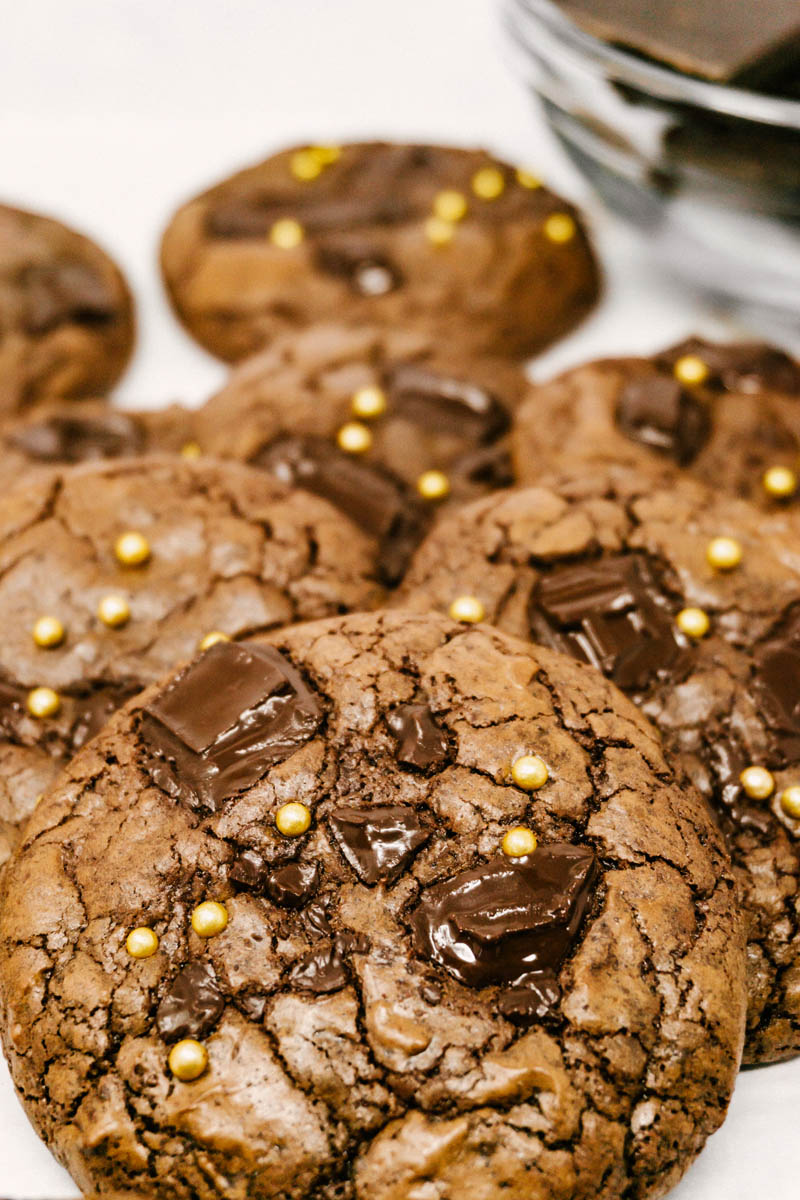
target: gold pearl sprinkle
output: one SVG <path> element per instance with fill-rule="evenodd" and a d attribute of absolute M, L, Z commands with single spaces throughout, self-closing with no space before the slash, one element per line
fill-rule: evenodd
<path fill-rule="evenodd" d="M 569 214 L 561 213 L 556 213 L 549 216 L 544 223 L 543 228 L 544 236 L 554 244 L 564 244 L 569 242 L 576 236 L 577 228 L 574 220 Z"/>
<path fill-rule="evenodd" d="M 437 216 L 431 216 L 425 222 L 424 229 L 425 235 L 431 244 L 438 246 L 444 246 L 452 242 L 455 235 L 455 226 L 452 222 L 444 220 Z"/>
<path fill-rule="evenodd" d="M 449 616 L 455 621 L 463 623 L 478 623 L 484 620 L 485 614 L 485 607 L 477 597 L 470 595 L 462 595 L 453 600 L 449 608 Z"/>
<path fill-rule="evenodd" d="M 149 544 L 144 535 L 136 531 L 127 531 L 118 538 L 115 544 L 114 550 L 116 557 L 121 564 L 127 566 L 141 566 L 149 560 L 151 552 Z"/>
<path fill-rule="evenodd" d="M 704 638 L 710 630 L 710 618 L 704 610 L 694 607 L 687 607 L 679 612 L 676 617 L 676 624 L 679 630 L 687 636 L 696 639 Z"/>
<path fill-rule="evenodd" d="M 29 692 L 27 699 L 27 710 L 35 718 L 42 719 L 54 716 L 58 713 L 61 707 L 61 699 L 57 692 L 47 686 L 40 686 Z"/>
<path fill-rule="evenodd" d="M 316 145 L 308 148 L 308 153 L 311 155 L 319 162 L 326 166 L 330 165 L 337 161 L 341 158 L 342 152 L 341 146 L 332 144 L 326 145 Z"/>
<path fill-rule="evenodd" d="M 739 776 L 740 782 L 747 796 L 754 799 L 766 799 L 773 793 L 775 786 L 775 781 L 770 771 L 763 767 L 757 766 L 749 766 L 742 771 Z"/>
<path fill-rule="evenodd" d="M 159 939 L 155 931 L 148 927 L 139 927 L 132 930 L 128 935 L 126 941 L 126 948 L 129 955 L 136 959 L 145 959 L 154 955 L 159 947 Z"/>
<path fill-rule="evenodd" d="M 65 629 L 61 621 L 54 616 L 44 615 L 36 620 L 32 632 L 33 639 L 36 645 L 42 648 L 52 648 L 61 644 L 65 637 Z"/>
<path fill-rule="evenodd" d="M 347 423 L 340 428 L 337 435 L 337 443 L 341 450 L 353 454 L 362 454 L 370 449 L 373 439 L 371 431 L 363 424 L 354 421 Z"/>
<path fill-rule="evenodd" d="M 468 209 L 468 202 L 463 193 L 453 190 L 443 190 L 434 197 L 433 208 L 434 215 L 445 222 L 458 222 L 466 216 Z"/>
<path fill-rule="evenodd" d="M 539 755 L 522 755 L 512 764 L 511 775 L 514 782 L 520 787 L 526 790 L 537 790 L 546 784 L 549 778 L 549 770 L 547 764 Z"/>
<path fill-rule="evenodd" d="M 676 379 L 681 383 L 687 386 L 695 386 L 703 384 L 709 377 L 709 367 L 698 355 L 688 354 L 679 358 L 674 364 L 673 373 Z"/>
<path fill-rule="evenodd" d="M 431 500 L 437 500 L 442 499 L 450 493 L 450 482 L 446 474 L 438 470 L 429 470 L 420 475 L 417 481 L 417 490 L 424 499 Z"/>
<path fill-rule="evenodd" d="M 713 539 L 708 545 L 706 555 L 708 563 L 715 569 L 725 571 L 733 569 L 741 563 L 743 555 L 743 549 L 741 543 L 732 537 L 722 536 Z"/>
<path fill-rule="evenodd" d="M 489 166 L 480 169 L 474 175 L 471 182 L 471 186 L 475 195 L 484 200 L 495 200 L 505 191 L 505 178 L 503 172 L 497 167 Z"/>
<path fill-rule="evenodd" d="M 215 901 L 205 901 L 196 907 L 192 913 L 191 922 L 194 932 L 200 937 L 206 939 L 216 936 L 225 930 L 229 919 L 227 910 L 223 904 Z"/>
<path fill-rule="evenodd" d="M 290 158 L 290 171 L 294 178 L 301 181 L 313 181 L 323 172 L 325 164 L 309 149 L 296 151 Z"/>
<path fill-rule="evenodd" d="M 516 172 L 516 179 L 519 185 L 530 190 L 536 190 L 542 187 L 542 182 L 540 178 L 531 172 L 523 168 L 519 168 Z"/>
<path fill-rule="evenodd" d="M 202 456 L 202 449 L 199 443 L 195 441 L 187 441 L 181 448 L 180 453 L 182 458 L 189 460 L 196 460 Z"/>
<path fill-rule="evenodd" d="M 798 485 L 798 476 L 791 468 L 783 466 L 773 466 L 767 470 L 763 476 L 762 482 L 765 492 L 774 498 L 781 499 L 789 498 L 796 492 Z"/>
<path fill-rule="evenodd" d="M 117 594 L 110 594 L 101 598 L 97 611 L 97 616 L 102 623 L 111 628 L 118 628 L 123 626 L 129 621 L 131 614 L 129 605 L 125 597 Z"/>
<path fill-rule="evenodd" d="M 509 857 L 521 857 L 532 853 L 536 850 L 538 843 L 537 838 L 533 831 L 526 827 L 518 826 L 507 831 L 502 840 L 501 847 L 504 854 Z"/>
<path fill-rule="evenodd" d="M 198 647 L 199 651 L 206 651 L 214 645 L 223 642 L 227 642 L 231 641 L 231 637 L 222 631 L 214 630 L 206 634 L 199 642 Z"/>
<path fill-rule="evenodd" d="M 302 226 L 297 220 L 290 218 L 281 218 L 272 225 L 269 234 L 269 241 L 279 249 L 290 250 L 299 246 L 304 240 L 304 230 Z"/>
<path fill-rule="evenodd" d="M 387 406 L 387 398 L 385 392 L 378 385 L 367 385 L 357 390 L 353 395 L 351 403 L 353 415 L 363 419 L 373 419 L 379 417 L 385 413 Z"/>
<path fill-rule="evenodd" d="M 782 791 L 780 798 L 780 806 L 785 815 L 794 820 L 800 820 L 800 786 L 794 785 Z"/>
<path fill-rule="evenodd" d="M 204 1074 L 208 1067 L 208 1052 L 202 1044 L 193 1039 L 184 1039 L 176 1044 L 170 1052 L 168 1060 L 169 1068 L 174 1077 L 183 1082 L 191 1082 L 196 1080 Z"/>
<path fill-rule="evenodd" d="M 311 824 L 311 812 L 307 806 L 299 802 L 289 802 L 278 809 L 275 818 L 275 823 L 280 833 L 287 837 L 297 837 L 307 832 Z"/>

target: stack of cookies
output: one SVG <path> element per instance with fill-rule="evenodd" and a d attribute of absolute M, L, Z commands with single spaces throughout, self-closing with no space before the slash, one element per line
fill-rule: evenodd
<path fill-rule="evenodd" d="M 235 176 L 183 206 L 163 235 L 162 270 L 175 310 L 191 336 L 233 366 L 228 383 L 199 410 L 119 411 L 107 399 L 134 341 L 131 297 L 117 269 L 93 243 L 45 218 L 0 208 L 0 397 L 5 485 L 0 502 L 0 1013 L 4 1053 L 29 1118 L 85 1196 L 132 1200 L 637 1200 L 665 1195 L 723 1120 L 739 1068 L 800 1053 L 800 366 L 775 347 L 689 341 L 651 357 L 590 363 L 542 386 L 529 383 L 522 362 L 574 327 L 598 299 L 599 271 L 579 214 L 533 175 L 473 150 L 360 143 L 292 149 Z"/>

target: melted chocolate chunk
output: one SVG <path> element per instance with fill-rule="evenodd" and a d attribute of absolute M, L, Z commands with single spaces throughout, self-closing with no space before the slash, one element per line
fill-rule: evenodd
<path fill-rule="evenodd" d="M 682 387 L 677 380 L 669 376 L 655 374 L 631 380 L 620 394 L 616 411 L 616 422 L 621 431 L 629 438 L 672 458 L 681 466 L 687 466 L 695 459 L 709 438 L 711 430 L 711 419 L 707 405 Z"/>
<path fill-rule="evenodd" d="M 408 806 L 376 806 L 362 809 L 349 806 L 343 806 L 332 811 L 328 819 L 332 833 L 344 858 L 364 883 L 393 882 L 408 863 L 415 852 L 429 838 L 429 832 L 423 829 L 416 810 Z"/>
<path fill-rule="evenodd" d="M 755 670 L 751 685 L 754 700 L 771 734 L 773 755 L 780 765 L 800 759 L 800 610 L 792 612 L 779 631 L 758 647 L 755 653 Z"/>
<path fill-rule="evenodd" d="M 273 765 L 284 760 L 315 734 L 323 715 L 321 705 L 298 672 L 284 656 L 270 646 L 218 643 L 192 664 L 147 705 L 140 720 L 140 737 L 147 751 L 146 768 L 156 784 L 191 807 L 215 810 L 232 794 L 255 783 Z"/>
<path fill-rule="evenodd" d="M 515 483 L 512 461 L 505 439 L 492 445 L 482 446 L 455 459 L 450 469 L 451 476 L 466 480 L 472 484 L 493 490 L 498 490 L 510 487 Z"/>
<path fill-rule="evenodd" d="M 246 850 L 237 855 L 228 872 L 228 877 L 231 882 L 250 891 L 259 892 L 264 891 L 269 870 L 268 866 L 264 859 L 256 850 Z"/>
<path fill-rule="evenodd" d="M 444 765 L 449 759 L 449 744 L 446 734 L 434 720 L 432 712 L 426 704 L 414 703 L 398 706 L 387 715 L 387 724 L 397 740 L 395 755 L 397 762 L 424 770 Z"/>
<path fill-rule="evenodd" d="M 790 395 L 800 395 L 800 365 L 778 348 L 759 342 L 725 343 L 713 343 L 697 338 L 691 338 L 665 351 L 656 358 L 657 364 L 671 370 L 679 359 L 686 355 L 697 355 L 706 364 L 711 373 L 708 383 L 727 390 L 753 394 L 766 390 L 780 392 Z"/>
<path fill-rule="evenodd" d="M 531 977 L 558 970 L 573 945 L 591 897 L 596 871 L 596 860 L 592 849 L 563 843 L 542 844 L 534 854 L 516 859 L 499 857 L 426 890 L 410 921 L 417 951 L 447 969 L 461 983 L 475 988 L 496 984 L 524 987 Z"/>
<path fill-rule="evenodd" d="M 273 902 L 284 907 L 295 909 L 303 906 L 315 893 L 318 888 L 321 874 L 319 864 L 315 862 L 292 862 L 271 870 L 266 881 L 266 893 Z"/>
<path fill-rule="evenodd" d="M 157 1011 L 156 1024 L 162 1039 L 167 1042 L 178 1041 L 187 1038 L 202 1038 L 212 1030 L 221 1017 L 225 1007 L 225 1001 L 212 968 L 205 963 L 195 962 L 184 968 L 175 978 Z"/>
<path fill-rule="evenodd" d="M 31 267 L 26 271 L 23 281 L 26 303 L 24 319 L 25 329 L 32 334 L 42 334 L 61 324 L 72 322 L 87 324 L 100 324 L 111 320 L 115 317 L 114 297 L 103 279 L 87 265 L 75 262 Z"/>
<path fill-rule="evenodd" d="M 561 991 L 556 975 L 546 971 L 537 976 L 531 976 L 524 987 L 510 988 L 501 993 L 497 1002 L 498 1011 L 508 1019 L 516 1024 L 525 1024 L 536 1021 L 544 1021 L 557 1015 L 561 996 Z"/>
<path fill-rule="evenodd" d="M 385 295 L 397 290 L 403 284 L 403 277 L 399 267 L 384 254 L 377 253 L 368 245 L 336 244 L 319 247 L 315 255 L 315 261 L 318 268 L 323 273 L 344 279 L 355 293 L 363 296 L 374 297 Z"/>
<path fill-rule="evenodd" d="M 139 454 L 143 449 L 145 440 L 141 425 L 134 418 L 123 413 L 110 411 L 107 415 L 90 417 L 53 416 L 43 421 L 30 424 L 10 435 L 9 443 L 32 459 L 45 462 L 73 463 Z"/>
<path fill-rule="evenodd" d="M 325 903 L 324 901 L 318 901 L 309 905 L 305 910 L 303 915 L 307 926 L 312 933 L 324 936 L 332 935 L 333 929 L 329 920 Z"/>
<path fill-rule="evenodd" d="M 510 428 L 510 418 L 504 407 L 495 396 L 480 386 L 413 364 L 401 364 L 386 372 L 384 382 L 392 412 L 398 414 L 432 432 L 457 434 L 478 444 L 491 442 Z"/>
<path fill-rule="evenodd" d="M 529 613 L 533 638 L 589 663 L 602 671 L 625 690 L 643 691 L 654 678 L 676 668 L 684 652 L 676 631 L 668 603 L 647 560 L 641 555 L 616 555 L 579 565 L 560 568 L 544 576 L 532 596 Z"/>
<path fill-rule="evenodd" d="M 402 578 L 412 553 L 422 538 L 429 522 L 429 516 L 404 483 L 386 470 L 356 460 L 322 437 L 285 437 L 278 439 L 259 453 L 252 462 L 285 482 L 304 488 L 330 502 L 369 534 L 380 540 L 379 569 L 384 582 L 392 586 Z"/>
<path fill-rule="evenodd" d="M 290 980 L 298 988 L 311 991 L 317 994 L 328 994 L 342 989 L 349 981 L 349 970 L 347 959 L 353 953 L 367 954 L 369 947 L 369 941 L 361 935 L 346 933 L 339 935 L 328 945 L 305 955 L 295 963 L 290 972 Z"/>

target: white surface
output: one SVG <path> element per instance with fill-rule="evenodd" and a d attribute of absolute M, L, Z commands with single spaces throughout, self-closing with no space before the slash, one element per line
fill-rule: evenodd
<path fill-rule="evenodd" d="M 497 153 L 522 161 L 578 199 L 581 189 L 508 69 L 490 0 L 248 0 L 25 0 L 0 0 L 0 191 L 3 199 L 55 214 L 99 238 L 124 266 L 139 301 L 140 340 L 136 358 L 117 395 L 123 403 L 156 406 L 175 398 L 198 404 L 224 377 L 223 369 L 188 340 L 171 317 L 158 282 L 156 255 L 159 234 L 173 207 L 200 187 L 286 142 L 377 135 L 489 144 Z M 749 1073 L 740 1078 L 728 1122 L 674 1194 L 675 1200 L 795 1200 L 800 1159 L 796 1134 L 800 1062 Z M 593 355 L 654 348 L 691 331 L 745 332 L 663 279 L 656 278 L 631 237 L 591 210 L 608 274 L 607 300 L 583 329 L 533 365 L 538 376 Z M 76 1191 L 31 1132 L 14 1096 L 4 1067 L 0 1067 L 0 1158 L 3 1195 L 34 1200 L 71 1198 Z"/>

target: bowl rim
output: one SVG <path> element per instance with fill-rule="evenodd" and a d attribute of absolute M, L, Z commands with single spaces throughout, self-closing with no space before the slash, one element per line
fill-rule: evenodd
<path fill-rule="evenodd" d="M 528 41 L 526 33 L 532 33 L 537 21 L 573 56 L 584 62 L 588 58 L 617 82 L 628 84 L 661 100 L 685 103 L 722 115 L 743 118 L 751 121 L 800 131 L 800 101 L 788 100 L 701 79 L 678 72 L 606 42 L 579 28 L 553 0 L 503 0 L 506 21 L 512 33 L 532 53 L 536 44 Z"/>

